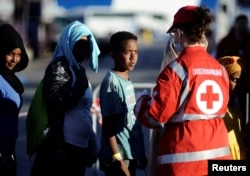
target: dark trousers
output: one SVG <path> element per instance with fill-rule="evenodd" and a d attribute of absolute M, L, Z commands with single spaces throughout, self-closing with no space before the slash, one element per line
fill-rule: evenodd
<path fill-rule="evenodd" d="M 100 161 L 100 166 L 102 171 L 103 170 L 105 172 L 105 176 L 124 176 L 124 174 L 121 170 L 119 163 L 120 162 L 112 162 Z M 137 165 L 137 160 L 124 160 L 125 163 L 128 168 L 129 171 L 131 176 L 135 176 L 136 175 Z"/>
<path fill-rule="evenodd" d="M 74 146 L 70 144 L 65 143 L 65 150 L 67 157 L 67 167 L 66 165 L 69 174 L 73 176 L 82 176 L 85 174 L 86 164 L 87 166 L 86 161 L 88 156 L 87 155 L 86 149 L 85 149 L 78 147 Z"/>
<path fill-rule="evenodd" d="M 0 176 L 16 176 L 17 166 L 17 165 L 14 153 L 13 155 L 5 155 L 1 153 L 0 156 Z"/>
<path fill-rule="evenodd" d="M 70 176 L 68 175 L 77 176 L 84 176 L 86 167 L 87 167 L 93 164 L 93 161 L 90 165 L 89 161 L 90 159 L 89 153 L 87 149 L 78 147 L 67 143 L 63 143 L 61 147 L 56 149 L 55 149 L 49 143 L 45 143 L 37 153 L 32 168 L 31 175 L 34 176 Z"/>

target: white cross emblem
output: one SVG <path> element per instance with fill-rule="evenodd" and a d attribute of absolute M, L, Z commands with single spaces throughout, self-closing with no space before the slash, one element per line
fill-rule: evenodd
<path fill-rule="evenodd" d="M 223 104 L 223 96 L 222 91 L 220 87 L 215 81 L 211 80 L 207 80 L 203 82 L 202 82 L 198 88 L 196 95 L 196 102 L 201 111 L 206 114 L 214 114 L 220 110 Z"/>

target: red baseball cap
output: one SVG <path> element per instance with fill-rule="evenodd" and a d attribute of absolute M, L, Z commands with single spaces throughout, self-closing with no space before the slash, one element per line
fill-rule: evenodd
<path fill-rule="evenodd" d="M 198 7 L 196 6 L 185 6 L 181 8 L 180 8 L 174 16 L 174 20 L 172 26 L 168 29 L 167 33 L 168 33 L 172 30 L 174 29 L 175 25 L 179 24 L 183 24 L 191 22 L 195 20 L 194 12 L 195 12 Z"/>

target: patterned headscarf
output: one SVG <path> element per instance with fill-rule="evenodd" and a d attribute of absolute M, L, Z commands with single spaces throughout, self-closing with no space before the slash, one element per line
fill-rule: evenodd
<path fill-rule="evenodd" d="M 225 56 L 217 60 L 221 63 L 220 64 L 224 66 L 228 73 L 230 75 L 238 71 L 244 71 L 244 65 L 241 59 L 239 58 L 241 57 L 235 56 Z"/>
<path fill-rule="evenodd" d="M 70 66 L 79 68 L 79 66 L 72 52 L 74 46 L 77 41 L 84 36 L 87 36 L 90 43 L 91 50 L 91 56 L 89 64 L 91 69 L 95 72 L 98 72 L 98 57 L 100 53 L 98 46 L 93 34 L 92 33 L 88 27 L 84 24 L 78 21 L 74 21 L 64 28 L 54 52 L 52 61 L 53 60 L 58 57 L 63 56 L 65 56 Z"/>

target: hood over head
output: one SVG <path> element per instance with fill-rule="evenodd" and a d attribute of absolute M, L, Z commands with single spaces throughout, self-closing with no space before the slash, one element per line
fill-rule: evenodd
<path fill-rule="evenodd" d="M 14 72 L 18 72 L 25 69 L 27 67 L 29 60 L 24 44 L 22 39 L 20 35 L 11 25 L 6 23 L 7 24 L 2 24 L 0 27 L 0 67 L 4 66 L 5 62 L 5 55 L 9 53 L 13 50 L 17 48 L 20 48 L 22 53 L 20 62 L 17 64 L 13 70 Z"/>
<path fill-rule="evenodd" d="M 73 49 L 76 42 L 84 36 L 87 36 L 90 43 L 91 50 L 91 57 L 89 63 L 90 68 L 95 72 L 98 72 L 98 57 L 100 53 L 100 51 L 94 36 L 88 27 L 84 24 L 78 21 L 74 21 L 65 27 L 61 35 L 54 52 L 52 60 L 56 58 L 56 57 L 65 56 L 71 66 L 79 68 L 79 66 L 72 52 Z"/>

